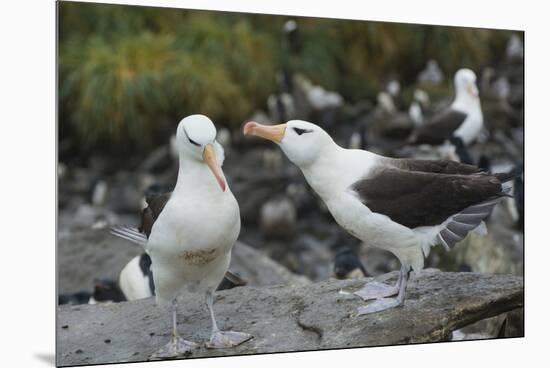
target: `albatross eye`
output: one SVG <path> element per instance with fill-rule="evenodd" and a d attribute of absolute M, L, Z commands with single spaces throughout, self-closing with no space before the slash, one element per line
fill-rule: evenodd
<path fill-rule="evenodd" d="M 311 132 L 311 130 L 309 130 L 298 128 L 293 128 L 293 129 L 298 135 L 302 135 L 302 134 Z"/>
<path fill-rule="evenodd" d="M 194 145 L 197 146 L 199 146 L 200 148 L 201 145 L 190 138 L 186 131 L 184 130 L 185 135 L 189 142 Z"/>
<path fill-rule="evenodd" d="M 200 144 L 194 141 L 190 138 L 188 137 L 189 142 L 194 145 L 196 146 L 200 146 Z"/>

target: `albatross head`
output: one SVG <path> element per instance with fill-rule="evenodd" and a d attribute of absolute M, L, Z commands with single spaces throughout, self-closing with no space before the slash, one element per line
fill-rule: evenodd
<path fill-rule="evenodd" d="M 320 127 L 312 123 L 300 120 L 291 120 L 284 124 L 274 125 L 270 126 L 257 123 L 252 121 L 245 124 L 243 129 L 244 135 L 253 135 L 270 140 L 278 144 L 289 159 L 293 163 L 302 168 L 311 165 L 325 149 L 333 146 L 334 142 L 330 136 Z"/>
<path fill-rule="evenodd" d="M 181 120 L 178 126 L 176 136 L 177 147 L 180 154 L 180 161 L 182 157 L 206 164 L 212 172 L 222 190 L 225 191 L 226 187 L 225 179 L 221 168 L 224 158 L 223 148 L 216 140 L 216 128 L 210 119 L 206 116 L 197 114 L 188 116 Z"/>
<path fill-rule="evenodd" d="M 476 85 L 476 75 L 472 70 L 464 68 L 457 71 L 454 78 L 455 89 L 457 97 L 461 96 L 466 94 L 476 99 L 478 98 L 479 94 L 478 89 Z"/>

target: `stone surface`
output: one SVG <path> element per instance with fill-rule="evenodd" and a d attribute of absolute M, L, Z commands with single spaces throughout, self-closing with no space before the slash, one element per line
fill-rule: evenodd
<path fill-rule="evenodd" d="M 57 261 L 58 265 L 58 293 L 72 293 L 81 290 L 92 291 L 94 279 L 106 278 L 111 279 L 118 279 L 119 273 L 126 264 L 134 257 L 143 251 L 141 247 L 119 238 L 110 235 L 108 229 L 101 229 L 97 230 L 87 229 L 64 231 L 60 229 L 58 236 Z"/>
<path fill-rule="evenodd" d="M 356 309 L 365 303 L 359 298 L 339 290 L 356 291 L 366 280 L 331 280 L 313 284 L 297 286 L 242 287 L 218 292 L 214 308 L 221 328 L 247 332 L 254 335 L 253 339 L 233 349 L 208 350 L 203 346 L 210 333 L 210 322 L 202 297 L 181 296 L 178 328 L 183 337 L 200 343 L 202 347 L 192 353 L 191 357 L 222 356 L 238 354 L 248 354 L 427 342 L 450 340 L 452 331 L 482 319 L 492 317 L 523 306 L 523 278 L 515 276 L 466 273 L 444 273 L 432 270 L 426 270 L 411 279 L 405 306 L 371 315 L 357 316 Z M 75 365 L 144 360 L 170 338 L 170 316 L 167 308 L 156 307 L 153 298 L 136 301 L 103 305 L 61 306 L 58 310 L 57 326 L 58 342 L 57 364 L 62 365 Z M 397 272 L 379 276 L 378 281 L 396 282 Z"/>
<path fill-rule="evenodd" d="M 230 265 L 230 269 L 236 272 L 246 281 L 248 286 L 260 286 L 288 284 L 295 285 L 303 285 L 311 282 L 307 277 L 295 274 L 266 255 L 263 251 L 255 249 L 241 242 L 237 242 L 232 252 L 232 257 Z"/>

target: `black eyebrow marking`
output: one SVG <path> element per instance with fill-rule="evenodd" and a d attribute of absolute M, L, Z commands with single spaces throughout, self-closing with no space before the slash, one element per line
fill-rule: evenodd
<path fill-rule="evenodd" d="M 185 135 L 187 139 L 188 139 L 190 143 L 196 146 L 201 146 L 200 144 L 192 140 L 187 133 L 185 129 L 183 129 Z"/>
<path fill-rule="evenodd" d="M 313 130 L 310 130 L 298 128 L 297 129 L 296 127 L 292 129 L 299 135 L 303 135 L 301 134 L 313 132 Z"/>

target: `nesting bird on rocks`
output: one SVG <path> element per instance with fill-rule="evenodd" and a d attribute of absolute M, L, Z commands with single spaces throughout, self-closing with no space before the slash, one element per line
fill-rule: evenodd
<path fill-rule="evenodd" d="M 110 302 L 119 302 L 126 301 L 127 299 L 122 291 L 119 286 L 116 280 L 104 279 L 96 279 L 94 282 L 94 291 L 88 303 L 92 304 Z"/>
<path fill-rule="evenodd" d="M 338 251 L 335 257 L 334 262 L 333 271 L 336 278 L 341 279 L 352 279 L 366 277 L 367 273 L 362 263 L 357 254 L 353 252 L 350 248 L 345 247 Z"/>
<path fill-rule="evenodd" d="M 87 304 L 92 296 L 92 295 L 93 294 L 88 291 L 80 291 L 75 293 L 69 294 L 59 294 L 58 297 L 58 304 L 61 305 L 67 304 L 72 305 Z"/>
<path fill-rule="evenodd" d="M 177 330 L 177 297 L 185 289 L 204 293 L 212 322 L 212 332 L 210 340 L 205 344 L 209 348 L 226 348 L 238 345 L 252 338 L 250 334 L 239 332 L 220 330 L 217 325 L 213 309 L 214 292 L 222 280 L 229 266 L 232 248 L 240 232 L 240 217 L 238 204 L 227 184 L 221 166 L 224 159 L 224 150 L 216 140 L 216 128 L 209 118 L 203 115 L 192 115 L 183 119 L 178 125 L 175 144 L 179 155 L 179 171 L 176 185 L 173 192 L 150 198 L 149 205 L 144 211 L 140 229 L 125 227 L 112 228 L 112 232 L 116 235 L 142 244 L 150 257 L 157 304 L 162 305 L 171 304 L 173 330 L 171 342 L 153 354 L 153 358 L 171 357 L 187 354 L 199 346 L 195 343 L 182 339 Z"/>
<path fill-rule="evenodd" d="M 424 257 L 428 255 L 431 247 L 440 244 L 448 248 L 465 238 L 468 232 L 480 226 L 500 198 L 506 195 L 503 183 L 511 179 L 511 175 L 482 173 L 477 167 L 446 160 L 393 159 L 362 150 L 345 149 L 337 145 L 329 135 L 317 125 L 305 121 L 296 120 L 273 126 L 265 126 L 250 121 L 243 126 L 244 133 L 264 138 L 276 142 L 290 160 L 300 168 L 309 184 L 323 200 L 337 223 L 351 234 L 367 244 L 390 251 L 398 258 L 402 265 L 397 283 L 391 286 L 375 282 L 369 283 L 356 294 L 367 300 L 372 298 L 377 300 L 359 308 L 359 314 L 373 313 L 404 304 L 406 287 L 410 271 L 420 271 L 424 266 Z"/>
<path fill-rule="evenodd" d="M 96 279 L 94 282 L 94 287 L 92 292 L 86 291 L 81 291 L 71 294 L 60 294 L 58 300 L 58 304 L 69 304 L 73 305 L 84 304 L 91 304 L 115 302 L 119 302 L 127 300 L 115 280 L 105 279 Z"/>

